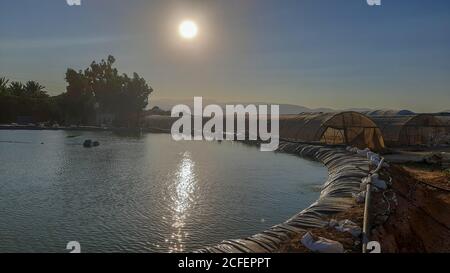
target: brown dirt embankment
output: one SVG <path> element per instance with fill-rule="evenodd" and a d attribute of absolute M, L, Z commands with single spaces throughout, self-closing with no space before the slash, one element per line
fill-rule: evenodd
<path fill-rule="evenodd" d="M 373 227 L 370 240 L 380 241 L 381 251 L 385 253 L 423 253 L 450 252 L 450 172 L 444 170 L 437 166 L 416 163 L 408 164 L 393 164 L 388 168 L 382 170 L 381 177 L 387 181 L 392 178 L 389 190 L 373 193 L 371 205 L 371 213 L 370 220 Z M 361 252 L 361 243 L 357 238 L 353 238 L 349 233 L 343 233 L 329 227 L 308 229 L 314 236 L 328 238 L 342 243 L 347 252 Z M 363 205 L 356 204 L 347 211 L 331 216 L 338 220 L 350 219 L 362 227 L 363 217 Z M 300 233 L 280 248 L 280 252 L 287 252 L 306 253 L 310 251 L 301 244 L 300 240 L 306 231 Z"/>
<path fill-rule="evenodd" d="M 371 240 L 376 240 L 380 242 L 382 247 L 382 252 L 450 252 L 450 184 L 449 179 L 450 175 L 447 171 L 432 167 L 428 165 L 415 163 L 411 164 L 393 165 L 387 170 L 392 179 L 392 188 L 396 197 L 395 203 L 392 207 L 391 213 L 387 221 L 377 227 L 372 233 Z"/>

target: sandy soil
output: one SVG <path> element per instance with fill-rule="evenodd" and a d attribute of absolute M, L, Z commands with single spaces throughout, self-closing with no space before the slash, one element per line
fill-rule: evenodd
<path fill-rule="evenodd" d="M 407 252 L 450 252 L 450 193 L 448 190 L 448 185 L 449 181 L 447 172 L 435 166 L 431 166 L 423 164 L 403 164 L 401 165 L 393 165 L 387 170 L 392 179 L 392 190 L 395 194 L 395 200 L 390 201 L 391 205 L 390 216 L 373 230 L 371 239 L 380 241 L 382 247 L 382 252 L 392 252 L 396 253 Z M 378 195 L 378 202 L 383 202 Z M 375 207 L 381 208 L 381 203 Z"/>
<path fill-rule="evenodd" d="M 441 187 L 447 190 L 450 190 L 450 170 L 444 170 L 441 168 L 436 166 L 424 164 L 405 164 L 400 167 L 409 174 L 416 179 L 423 182 L 437 187 Z"/>

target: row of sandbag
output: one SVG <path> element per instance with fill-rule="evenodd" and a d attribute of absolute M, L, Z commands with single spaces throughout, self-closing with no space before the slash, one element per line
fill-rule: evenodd
<path fill-rule="evenodd" d="M 286 242 L 295 235 L 305 231 L 308 228 L 321 227 L 325 227 L 329 225 L 329 216 L 347 209 L 353 204 L 353 196 L 360 191 L 360 185 L 362 178 L 367 176 L 369 171 L 369 161 L 365 158 L 343 149 L 331 148 L 313 145 L 284 142 L 281 142 L 277 151 L 295 154 L 321 162 L 328 168 L 328 178 L 323 187 L 319 199 L 313 204 L 285 222 L 260 233 L 244 239 L 240 239 L 226 240 L 215 246 L 202 248 L 194 252 L 207 253 L 255 253 L 274 252 L 278 251 L 282 243 Z"/>

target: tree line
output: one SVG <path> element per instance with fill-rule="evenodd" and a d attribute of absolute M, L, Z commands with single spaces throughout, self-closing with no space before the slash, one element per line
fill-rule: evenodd
<path fill-rule="evenodd" d="M 12 123 L 17 121 L 18 117 L 31 117 L 34 122 L 47 122 L 65 125 L 99 125 L 98 117 L 107 114 L 113 118 L 113 126 L 134 127 L 139 126 L 140 117 L 148 102 L 148 97 L 153 91 L 146 81 L 135 72 L 131 77 L 124 73 L 120 74 L 114 66 L 116 60 L 112 55 L 107 58 L 98 62 L 93 61 L 85 70 L 76 70 L 68 68 L 65 75 L 65 79 L 67 83 L 66 92 L 56 96 L 49 96 L 44 87 L 34 80 L 23 83 L 15 81 L 10 82 L 5 77 L 0 77 L 0 123 Z"/>

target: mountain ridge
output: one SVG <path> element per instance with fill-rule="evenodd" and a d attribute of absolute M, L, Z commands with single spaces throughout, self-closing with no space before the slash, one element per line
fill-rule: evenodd
<path fill-rule="evenodd" d="M 404 109 L 400 110 L 388 109 L 374 109 L 361 107 L 361 108 L 356 107 L 352 108 L 340 109 L 326 108 L 328 107 L 312 108 L 295 104 L 280 103 L 280 115 L 292 114 L 309 113 L 316 113 L 323 112 L 325 113 L 343 111 L 353 111 L 365 113 L 388 112 L 397 113 L 405 113 L 414 114 L 414 112 L 409 110 Z M 163 110 L 170 111 L 172 107 L 178 104 L 183 104 L 188 106 L 192 108 L 194 103 L 192 99 L 191 100 L 185 99 L 154 99 L 149 102 L 149 106 L 146 108 L 150 109 L 156 106 Z M 225 105 L 236 105 L 240 104 L 245 105 L 253 104 L 258 105 L 266 105 L 275 104 L 277 103 L 257 102 L 220 102 L 213 100 L 203 99 L 203 105 L 215 104 L 221 106 L 223 109 Z"/>

